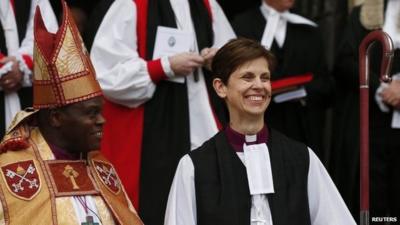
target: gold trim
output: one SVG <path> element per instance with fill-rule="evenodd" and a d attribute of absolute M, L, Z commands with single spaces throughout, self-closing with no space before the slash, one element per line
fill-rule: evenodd
<path fill-rule="evenodd" d="M 30 139 L 34 142 L 35 146 L 35 153 L 37 158 L 40 158 L 41 162 L 44 162 L 44 160 L 50 160 L 54 159 L 54 156 L 49 146 L 45 140 L 44 139 L 38 127 L 31 127 Z M 45 168 L 43 165 L 42 169 Z"/>
<path fill-rule="evenodd" d="M 3 180 L 4 181 L 8 191 L 15 197 L 22 200 L 29 201 L 36 197 L 40 191 L 42 186 L 42 182 L 41 177 L 34 160 L 32 159 L 28 159 L 30 160 L 25 160 L 15 161 L 11 163 L 6 164 L 2 166 L 1 167 L 1 172 Z M 3 171 L 2 168 L 13 164 L 17 164 L 21 162 L 25 162 L 30 161 L 34 164 L 35 172 L 37 173 L 39 182 L 39 186 L 36 191 L 30 198 L 26 198 L 18 195 L 11 190 L 8 184 L 7 180 Z M 14 170 L 13 172 L 15 172 Z"/>
<path fill-rule="evenodd" d="M 24 200 L 20 198 L 16 198 L 12 193 L 6 190 L 7 188 L 4 179 L 0 178 L 0 183 L 6 203 L 8 207 L 9 224 L 17 225 L 26 224 L 43 224 L 53 225 L 58 223 L 54 222 L 51 203 L 51 194 L 47 186 L 46 180 L 42 178 L 46 176 L 40 163 L 40 158 L 37 158 L 38 154 L 36 154 L 35 149 L 36 145 L 31 144 L 32 140 L 28 137 L 27 140 L 31 146 L 26 149 L 18 149 L 1 154 L 0 161 L 0 165 L 10 165 L 10 163 L 32 160 L 34 164 L 30 161 L 27 163 L 34 165 L 37 170 L 38 175 L 35 175 L 36 179 L 40 176 L 41 187 L 36 197 L 29 201 Z M 37 210 L 40 206 L 40 219 L 37 215 Z"/>
<path fill-rule="evenodd" d="M 94 78 L 94 76 L 89 76 L 89 73 L 88 75 L 62 82 L 61 84 L 64 94 L 65 101 L 68 101 L 86 96 L 90 93 L 95 93 L 99 90 L 99 86 L 97 82 Z"/>
<path fill-rule="evenodd" d="M 50 81 L 50 78 L 49 67 L 45 59 L 43 59 L 43 55 L 38 45 L 35 40 L 34 45 L 34 56 L 33 56 L 35 61 L 34 66 L 34 74 L 33 78 L 35 81 L 38 80 L 43 80 Z"/>
<path fill-rule="evenodd" d="M 86 195 L 99 195 L 100 193 L 95 181 L 94 180 L 91 176 L 89 168 L 86 165 L 86 168 L 88 176 L 92 183 L 95 190 L 96 191 L 82 191 L 66 192 L 62 192 L 58 191 L 57 186 L 53 177 L 50 169 L 49 164 L 64 163 L 75 163 L 80 162 L 85 163 L 85 161 L 83 160 L 46 160 L 48 161 L 44 161 L 46 168 L 49 172 L 50 181 L 52 185 L 54 188 L 54 193 L 56 197 L 65 197 L 69 196 Z"/>
<path fill-rule="evenodd" d="M 5 196 L 2 188 L 0 184 L 0 195 L 1 207 L 2 209 L 0 213 L 2 213 L 3 218 L 4 222 L 5 225 L 9 225 L 10 223 L 10 218 L 8 206 L 6 201 L 6 197 Z"/>
<path fill-rule="evenodd" d="M 133 203 L 129 200 L 128 202 L 127 200 L 128 208 L 132 211 L 138 216 L 138 214 L 136 210 L 133 205 Z M 121 188 L 124 195 L 125 199 L 129 199 L 129 197 L 123 185 L 121 185 Z"/>
<path fill-rule="evenodd" d="M 61 225 L 77 224 L 81 224 L 79 219 L 79 215 L 75 212 L 74 203 L 73 205 L 74 198 L 72 197 L 57 197 L 55 202 L 57 210 L 58 220 L 58 224 Z"/>
<path fill-rule="evenodd" d="M 111 194 L 109 190 L 102 186 L 106 186 L 99 180 L 100 178 L 95 170 L 94 165 L 94 161 L 98 161 L 102 162 L 104 161 L 108 164 L 112 164 L 108 162 L 106 158 L 103 157 L 101 153 L 97 151 L 93 151 L 88 155 L 89 161 L 91 172 L 97 174 L 97 176 L 94 176 L 97 182 L 102 183 L 101 186 L 99 183 L 100 192 L 105 202 L 109 207 L 115 219 L 119 224 L 123 225 L 128 224 L 143 225 L 143 223 L 137 214 L 129 208 L 129 200 L 126 196 L 126 193 L 121 193 L 117 195 Z M 117 175 L 117 176 L 120 181 L 118 174 Z M 120 187 L 123 187 L 122 183 Z"/>
<path fill-rule="evenodd" d="M 104 188 L 103 188 L 101 189 L 100 189 L 104 202 L 109 206 L 112 213 L 116 220 L 121 224 L 122 224 L 122 220 L 123 221 L 121 217 L 114 207 L 113 207 L 112 203 L 108 198 L 104 192 Z M 96 171 L 95 173 L 97 174 L 97 170 L 93 167 L 91 169 Z M 104 186 L 104 182 L 103 184 L 101 177 L 96 178 L 99 179 L 100 179 Z M 93 163 L 92 165 L 94 165 Z M 107 186 L 106 184 L 105 186 Z M 114 193 L 113 191 L 112 193 Z"/>
<path fill-rule="evenodd" d="M 60 78 L 73 74 L 81 72 L 85 70 L 84 62 L 80 54 L 80 50 L 77 46 L 77 44 L 72 34 L 71 30 L 70 25 L 67 25 L 65 35 L 63 39 L 63 43 L 61 45 L 60 51 L 58 52 L 57 57 L 55 64 Z"/>
<path fill-rule="evenodd" d="M 57 33 L 52 36 L 54 44 L 54 46 L 49 46 L 42 40 L 35 39 L 34 52 L 35 68 L 34 85 L 34 101 L 33 105 L 36 109 L 63 106 L 69 104 L 86 100 L 102 95 L 101 88 L 95 78 L 95 71 L 90 61 L 89 55 L 84 45 L 81 37 L 65 2 L 63 2 L 63 14 L 62 23 Z M 35 31 L 35 35 L 39 31 L 43 33 L 48 32 L 45 28 L 39 26 Z M 48 55 L 43 51 L 45 47 L 51 48 Z"/>
<path fill-rule="evenodd" d="M 384 4 L 383 0 L 365 0 L 365 1 L 361 7 L 360 17 L 360 21 L 364 28 L 368 30 L 373 30 L 382 28 L 384 23 Z"/>
<path fill-rule="evenodd" d="M 112 164 L 109 163 L 105 161 L 101 160 L 92 159 L 92 162 L 93 168 L 95 171 L 98 177 L 102 183 L 109 191 L 115 195 L 118 195 L 121 191 L 122 184 L 120 179 L 117 174 L 115 169 Z M 119 183 L 118 190 L 119 191 L 115 192 L 110 188 L 105 183 L 97 169 L 95 168 L 96 164 L 93 162 L 97 162 L 105 164 L 109 166 L 114 170 L 114 174 L 118 180 Z"/>
<path fill-rule="evenodd" d="M 92 196 L 92 198 L 96 204 L 98 215 L 100 218 L 102 224 L 107 225 L 115 225 L 116 223 L 116 221 L 114 221 L 113 213 L 109 208 L 107 204 L 104 200 L 102 196 Z"/>
<path fill-rule="evenodd" d="M 35 156 L 38 161 L 45 179 L 46 180 L 46 184 L 48 188 L 49 196 L 50 194 L 51 209 L 53 225 L 57 225 L 57 212 L 55 198 L 54 190 L 50 180 L 48 172 L 45 168 L 44 161 L 38 148 L 38 147 L 32 137 L 32 135 L 36 135 L 36 137 L 42 146 L 41 145 L 43 151 L 49 151 L 50 149 L 38 129 L 38 128 L 31 130 L 31 135 L 29 141 L 30 142 Z"/>
<path fill-rule="evenodd" d="M 18 125 L 21 130 L 20 132 L 24 132 L 24 138 L 28 138 L 30 132 L 28 128 L 24 125 L 21 125 L 22 122 L 29 118 L 39 110 L 35 110 L 32 108 L 27 108 L 23 110 L 18 112 L 17 113 L 14 117 L 10 125 L 7 130 L 6 135 L 13 131 Z M 5 140 L 6 136 L 3 138 L 3 142 Z"/>

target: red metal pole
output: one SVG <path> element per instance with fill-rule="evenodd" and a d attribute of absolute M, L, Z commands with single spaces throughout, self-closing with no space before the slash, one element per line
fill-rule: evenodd
<path fill-rule="evenodd" d="M 393 44 L 391 39 L 388 34 L 380 30 L 376 30 L 368 34 L 361 43 L 359 49 L 359 67 L 360 89 L 360 225 L 369 225 L 369 54 L 373 42 L 378 41 L 381 43 L 383 51 L 381 65 L 381 70 L 380 79 L 384 82 L 389 82 L 390 78 L 389 74 L 391 67 L 391 62 L 393 55 Z"/>

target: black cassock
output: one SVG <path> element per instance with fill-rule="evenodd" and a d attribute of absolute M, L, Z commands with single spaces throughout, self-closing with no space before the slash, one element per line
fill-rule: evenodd
<path fill-rule="evenodd" d="M 359 95 L 359 88 L 358 47 L 364 37 L 370 32 L 363 27 L 360 22 L 360 6 L 353 10 L 340 45 L 334 70 L 334 74 L 336 81 L 336 99 L 334 107 L 334 118 L 333 145 L 331 159 L 330 172 L 333 179 L 355 218 L 359 218 Z M 386 113 L 381 112 L 374 98 L 376 90 L 379 86 L 379 76 L 381 57 L 381 47 L 377 43 L 371 50 L 370 67 L 370 97 L 369 101 L 370 111 L 370 178 L 370 204 L 371 216 L 386 216 L 387 207 L 391 207 L 393 211 L 389 215 L 400 217 L 399 203 L 395 203 L 400 199 L 398 192 L 400 188 L 399 179 L 400 163 L 400 129 L 391 129 L 392 112 Z M 396 48 L 391 74 L 400 73 L 400 51 Z"/>
<path fill-rule="evenodd" d="M 308 96 L 301 101 L 293 101 L 281 103 L 276 103 L 272 101 L 265 115 L 266 122 L 272 127 L 292 138 L 304 143 L 311 147 L 322 160 L 325 157 L 322 155 L 323 149 L 324 128 L 326 116 L 326 110 L 330 103 L 333 89 L 333 80 L 328 73 L 325 54 L 323 50 L 323 45 L 319 30 L 318 28 L 302 24 L 294 24 L 288 22 L 286 37 L 284 44 L 281 49 L 274 39 L 271 50 L 277 59 L 277 67 L 272 73 L 272 81 L 290 77 L 307 73 L 312 73 L 314 77 L 312 81 L 304 86 Z M 264 30 L 266 26 L 266 21 L 259 8 L 257 7 L 238 15 L 232 22 L 232 26 L 239 37 L 245 37 L 261 41 Z"/>

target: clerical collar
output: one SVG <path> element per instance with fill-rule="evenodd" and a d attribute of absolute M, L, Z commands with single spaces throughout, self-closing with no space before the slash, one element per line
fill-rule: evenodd
<path fill-rule="evenodd" d="M 261 41 L 261 44 L 269 50 L 272 46 L 273 40 L 275 40 L 279 47 L 282 48 L 284 44 L 286 37 L 287 27 L 287 23 L 302 24 L 307 24 L 313 26 L 317 26 L 315 23 L 301 16 L 291 13 L 287 10 L 283 12 L 279 12 L 270 6 L 263 0 L 260 9 L 262 14 L 266 20 L 266 24 Z"/>
<path fill-rule="evenodd" d="M 61 148 L 57 146 L 50 143 L 49 142 L 49 146 L 51 150 L 54 155 L 55 159 L 60 160 L 76 160 L 80 159 L 80 155 L 78 154 L 74 154 L 70 153 L 64 149 Z"/>
<path fill-rule="evenodd" d="M 262 3 L 260 7 L 261 12 L 266 19 L 271 15 L 279 14 L 283 19 L 290 23 L 300 24 L 304 24 L 309 25 L 315 27 L 317 27 L 317 24 L 314 22 L 304 17 L 297 14 L 292 13 L 288 10 L 281 12 L 280 12 L 276 10 L 270 6 L 264 1 L 262 1 Z"/>
<path fill-rule="evenodd" d="M 284 13 L 282 12 L 280 12 L 276 10 L 270 6 L 264 1 L 262 1 L 260 8 L 261 12 L 262 10 L 263 15 L 266 15 L 267 16 L 271 14 L 279 14 Z M 284 12 L 285 12 L 289 11 L 287 10 L 285 11 Z"/>
<path fill-rule="evenodd" d="M 265 124 L 264 126 L 257 134 L 253 135 L 246 135 L 239 133 L 235 131 L 229 126 L 226 127 L 225 131 L 228 141 L 232 147 L 233 147 L 236 152 L 243 152 L 243 146 L 245 142 L 248 145 L 256 144 L 265 143 L 268 141 L 269 133 L 267 125 Z"/>

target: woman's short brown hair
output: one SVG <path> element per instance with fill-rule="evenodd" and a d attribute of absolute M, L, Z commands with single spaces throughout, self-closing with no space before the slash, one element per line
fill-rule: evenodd
<path fill-rule="evenodd" d="M 220 78 L 223 83 L 227 84 L 230 76 L 237 68 L 250 61 L 261 57 L 266 59 L 268 63 L 270 71 L 272 72 L 275 66 L 276 62 L 275 58 L 270 51 L 269 51 L 263 46 L 258 42 L 250 39 L 242 38 L 236 38 L 238 39 L 233 39 L 228 42 L 222 47 L 218 51 L 214 57 L 212 63 L 211 68 L 214 78 Z"/>

